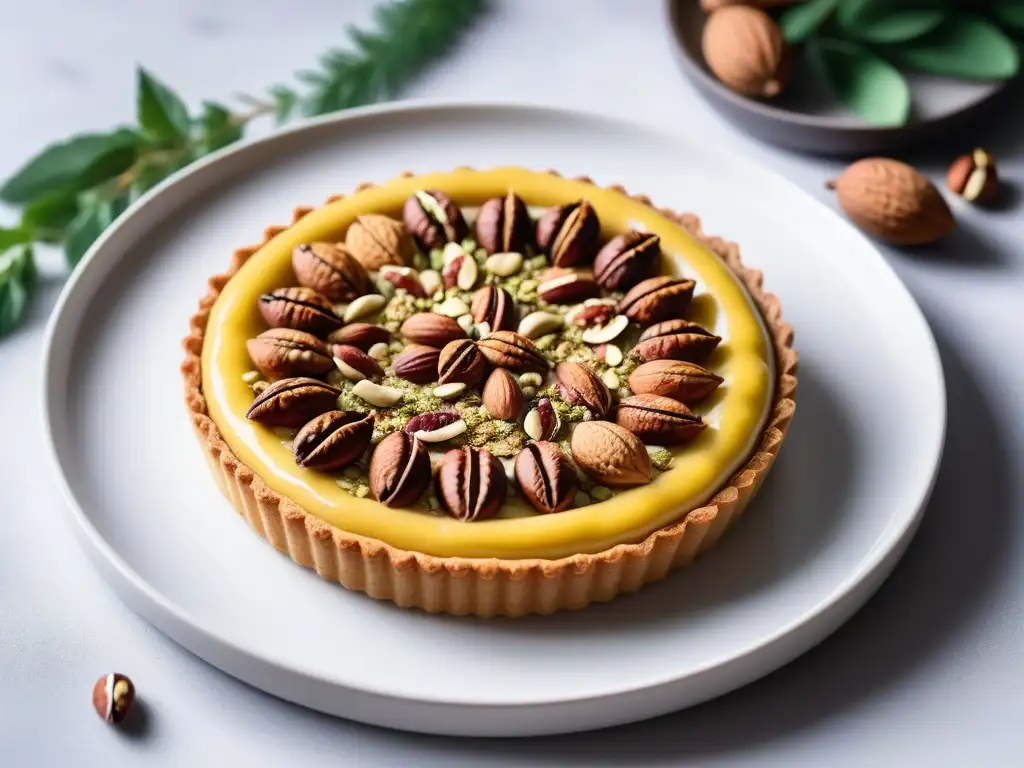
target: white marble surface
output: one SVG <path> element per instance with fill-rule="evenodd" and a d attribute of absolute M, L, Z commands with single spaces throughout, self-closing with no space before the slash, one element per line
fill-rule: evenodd
<path fill-rule="evenodd" d="M 0 611 L 0 753 L 8 765 L 265 765 L 313 763 L 394 765 L 627 764 L 662 765 L 1018 765 L 1024 745 L 1021 648 L 1024 637 L 1024 491 L 1020 470 L 1024 462 L 1024 361 L 1019 342 L 1024 312 L 1024 202 L 991 213 L 957 208 L 962 230 L 939 249 L 886 253 L 926 312 L 941 346 L 950 398 L 949 441 L 933 501 L 917 538 L 890 581 L 845 628 L 803 658 L 752 686 L 695 709 L 634 726 L 578 736 L 501 742 L 419 737 L 338 721 L 277 701 L 219 673 L 171 643 L 123 607 L 101 582 L 73 541 L 42 455 L 38 397 L 41 327 L 59 288 L 59 259 L 47 257 L 46 284 L 28 327 L 0 344 Z M 5 111 L 0 127 L 0 176 L 6 176 L 44 142 L 131 119 L 134 65 L 140 62 L 180 90 L 192 104 L 277 82 L 293 70 L 312 65 L 318 52 L 341 41 L 344 24 L 368 18 L 369 0 L 239 0 L 158 2 L 154 0 L 38 0 L 4 4 L 0 36 L 0 87 Z M 840 164 L 782 153 L 749 140 L 708 110 L 674 68 L 661 1 L 503 0 L 461 50 L 406 92 L 411 96 L 506 97 L 624 114 L 717 143 L 781 171 L 814 195 L 826 198 L 823 183 Z M 1024 180 L 1024 98 L 1019 91 L 984 131 L 910 158 L 923 168 L 939 173 L 955 152 L 979 142 L 996 153 L 1018 199 Z M 144 715 L 129 734 L 102 726 L 88 704 L 92 680 L 112 668 L 132 674 L 145 700 Z M 45 534 L 45 550 L 28 548 Z"/>

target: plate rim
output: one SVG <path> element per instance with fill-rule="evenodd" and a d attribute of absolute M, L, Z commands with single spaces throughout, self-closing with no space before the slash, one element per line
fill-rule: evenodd
<path fill-rule="evenodd" d="M 930 478 L 915 508 L 881 546 L 877 541 L 848 575 L 825 598 L 783 626 L 741 650 L 726 653 L 680 674 L 673 674 L 656 681 L 608 688 L 593 693 L 543 699 L 505 702 L 416 695 L 339 680 L 221 636 L 144 580 L 99 533 L 73 493 L 58 450 L 53 421 L 52 394 L 63 386 L 58 378 L 62 318 L 87 274 L 112 268 L 121 260 L 112 256 L 105 262 L 100 261 L 109 244 L 145 209 L 159 206 L 161 197 L 189 179 L 201 180 L 209 173 L 215 183 L 217 165 L 301 133 L 365 118 L 421 112 L 482 111 L 526 111 L 656 134 L 683 146 L 689 141 L 651 124 L 610 114 L 521 101 L 486 101 L 471 99 L 421 99 L 373 105 L 299 122 L 266 136 L 248 139 L 214 153 L 177 172 L 144 195 L 92 245 L 64 285 L 46 325 L 43 345 L 41 403 L 46 451 L 75 530 L 89 558 L 122 600 L 133 610 L 181 646 L 229 674 L 281 698 L 329 712 L 304 700 L 297 690 L 294 697 L 271 690 L 237 669 L 256 663 L 258 677 L 284 673 L 365 696 L 410 705 L 428 705 L 503 711 L 583 705 L 675 686 L 760 657 L 775 657 L 767 666 L 761 665 L 701 700 L 721 694 L 759 678 L 801 654 L 835 630 L 866 601 L 898 561 L 921 521 L 937 477 L 947 428 L 945 383 L 937 345 L 924 315 L 903 282 L 875 247 L 851 227 L 851 235 L 865 240 L 904 295 L 927 342 L 927 356 L 934 369 L 939 422 Z M 779 174 L 744 156 L 734 157 L 712 147 L 723 159 L 787 185 L 849 227 L 831 209 Z M 239 662 L 210 661 L 209 657 L 229 653 L 240 654 Z M 564 732 L 533 727 L 511 732 L 504 735 Z M 780 646 L 796 634 L 811 635 L 780 653 Z M 489 730 L 430 729 L 434 733 L 489 733 Z M 643 716 L 671 711 L 669 707 Z M 625 722 L 629 716 L 604 723 Z"/>

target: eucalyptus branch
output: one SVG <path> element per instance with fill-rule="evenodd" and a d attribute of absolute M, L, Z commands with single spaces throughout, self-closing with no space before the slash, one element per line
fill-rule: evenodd
<path fill-rule="evenodd" d="M 329 51 L 319 59 L 320 68 L 296 74 L 297 86 L 275 85 L 264 96 L 242 95 L 235 97 L 241 108 L 235 110 L 216 102 L 204 102 L 198 114 L 192 113 L 181 97 L 146 71 L 138 69 L 137 124 L 105 133 L 78 135 L 46 147 L 0 186 L 0 201 L 21 208 L 21 222 L 14 228 L 0 229 L 0 337 L 18 327 L 26 315 L 35 287 L 34 243 L 60 244 L 70 265 L 74 265 L 96 239 L 137 198 L 164 179 L 203 156 L 239 140 L 251 122 L 273 114 L 279 123 L 296 116 L 312 116 L 394 98 L 405 86 L 456 45 L 463 34 L 486 8 L 486 0 L 394 0 L 376 9 L 374 30 L 346 29 L 350 48 Z"/>

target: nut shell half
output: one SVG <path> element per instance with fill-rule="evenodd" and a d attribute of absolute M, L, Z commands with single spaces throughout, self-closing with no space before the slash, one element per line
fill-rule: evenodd
<path fill-rule="evenodd" d="M 369 485 L 375 499 L 389 507 L 406 507 L 415 503 L 429 486 L 431 478 L 431 471 L 428 453 L 424 445 L 411 434 L 397 430 L 380 441 L 373 452 L 369 468 Z"/>

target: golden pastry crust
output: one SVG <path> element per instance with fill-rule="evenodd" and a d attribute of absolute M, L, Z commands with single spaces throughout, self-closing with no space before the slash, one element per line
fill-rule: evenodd
<path fill-rule="evenodd" d="M 262 244 L 237 249 L 226 272 L 210 278 L 207 292 L 190 322 L 190 332 L 183 343 L 187 355 L 182 367 L 186 402 L 192 423 L 219 487 L 256 533 L 304 567 L 312 568 L 323 578 L 404 607 L 416 607 L 429 612 L 486 617 L 553 613 L 560 610 L 574 610 L 635 590 L 691 562 L 697 554 L 710 549 L 756 493 L 777 456 L 794 412 L 798 355 L 793 346 L 793 329 L 783 321 L 779 299 L 763 290 L 763 274 L 742 264 L 737 244 L 703 234 L 698 216 L 656 207 L 645 195 L 631 195 L 618 184 L 607 187 L 651 207 L 679 224 L 721 258 L 748 291 L 764 320 L 774 348 L 776 381 L 771 409 L 757 446 L 743 466 L 723 485 L 706 505 L 686 513 L 682 519 L 656 531 L 639 543 L 621 544 L 595 554 L 580 554 L 554 560 L 440 557 L 398 549 L 380 540 L 348 533 L 304 511 L 296 502 L 273 491 L 232 453 L 209 415 L 202 389 L 201 355 L 210 311 L 227 282 L 257 250 L 288 227 L 267 227 Z M 300 206 L 294 210 L 293 224 L 315 209 Z M 588 177 L 577 177 L 572 180 L 594 185 Z M 355 192 L 376 186 L 365 182 Z M 326 203 L 342 198 L 335 194 Z"/>

